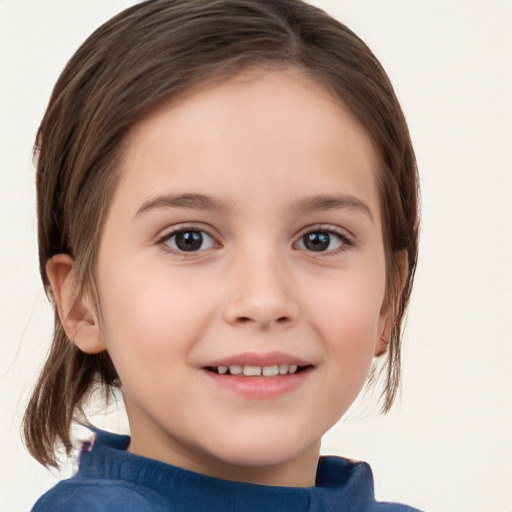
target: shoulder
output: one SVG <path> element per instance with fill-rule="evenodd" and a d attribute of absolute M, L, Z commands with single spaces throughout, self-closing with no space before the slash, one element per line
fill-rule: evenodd
<path fill-rule="evenodd" d="M 134 486 L 118 482 L 106 481 L 80 480 L 73 478 L 61 482 L 42 496 L 32 508 L 32 512 L 122 512 L 145 512 L 163 510 L 159 503 L 159 497 L 151 495 L 147 490 L 138 489 Z"/>

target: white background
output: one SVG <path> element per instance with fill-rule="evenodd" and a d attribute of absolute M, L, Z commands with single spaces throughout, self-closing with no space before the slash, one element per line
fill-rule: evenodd
<path fill-rule="evenodd" d="M 381 60 L 394 83 L 410 125 L 418 157 L 423 191 L 422 245 L 416 285 L 405 338 L 403 394 L 400 401 L 386 418 L 377 414 L 373 397 L 360 405 L 326 437 L 322 451 L 370 461 L 375 472 L 377 498 L 405 501 L 429 512 L 512 512 L 512 0 L 455 1 L 409 0 L 320 0 L 313 2 L 343 20 L 367 42 Z M 42 468 L 28 456 L 20 440 L 19 426 L 26 400 L 50 341 L 52 316 L 39 283 L 34 212 L 34 171 L 30 157 L 33 140 L 52 87 L 67 59 L 94 28 L 133 1 L 121 0 L 0 0 L 0 510 L 14 512 L 28 511 L 36 498 L 59 479 Z M 111 428 L 124 423 L 114 417 L 107 422 Z"/>

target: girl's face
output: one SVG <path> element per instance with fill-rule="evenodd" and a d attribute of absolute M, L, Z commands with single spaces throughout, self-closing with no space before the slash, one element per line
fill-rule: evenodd
<path fill-rule="evenodd" d="M 95 348 L 107 348 L 121 380 L 131 429 L 133 452 L 221 478 L 272 484 L 313 486 L 321 436 L 345 413 L 365 382 L 374 354 L 382 349 L 380 338 L 388 328 L 385 298 L 385 262 L 376 178 L 380 161 L 368 136 L 348 110 L 321 86 L 294 70 L 248 72 L 163 106 L 130 132 L 120 183 L 113 196 L 102 235 L 95 273 L 102 312 L 102 333 Z"/>

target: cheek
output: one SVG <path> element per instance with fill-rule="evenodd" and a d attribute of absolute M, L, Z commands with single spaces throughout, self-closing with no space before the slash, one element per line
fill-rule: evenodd
<path fill-rule="evenodd" d="M 328 305 L 319 313 L 321 336 L 327 356 L 327 364 L 328 370 L 325 374 L 324 390 L 328 390 L 330 397 L 324 410 L 325 414 L 334 414 L 333 421 L 337 421 L 348 409 L 360 392 L 368 377 L 375 354 L 376 346 L 379 336 L 379 313 L 381 305 L 380 295 L 364 293 L 361 288 L 351 290 L 346 288 L 342 294 L 333 290 Z"/>
<path fill-rule="evenodd" d="M 189 282 L 174 276 L 169 276 L 139 266 L 136 275 L 126 268 L 120 267 L 103 278 L 99 292 L 102 305 L 105 341 L 109 352 L 115 364 L 127 365 L 134 361 L 133 366 L 145 366 L 138 364 L 143 361 L 147 364 L 172 364 L 173 359 L 165 356 L 183 354 L 199 339 L 204 328 L 204 324 L 210 314 L 208 297 Z M 128 282 L 123 276 L 132 275 Z"/>
<path fill-rule="evenodd" d="M 340 274 L 338 279 L 327 280 L 317 287 L 313 293 L 308 294 L 308 303 L 306 309 L 310 311 L 313 319 L 313 323 L 325 345 L 330 357 L 349 374 L 360 372 L 362 368 L 369 367 L 374 355 L 376 342 L 379 338 L 381 322 L 381 313 L 385 291 L 385 279 L 384 264 L 376 263 L 374 269 L 368 266 L 361 272 L 346 274 Z"/>
<path fill-rule="evenodd" d="M 318 317 L 322 318 L 324 326 L 343 331 L 376 329 L 379 321 L 385 294 L 385 275 L 384 264 L 380 265 L 376 264 L 383 269 L 367 267 L 360 272 L 342 272 L 333 278 L 326 279 L 313 288 L 313 292 L 307 295 L 310 308 L 315 309 Z"/>

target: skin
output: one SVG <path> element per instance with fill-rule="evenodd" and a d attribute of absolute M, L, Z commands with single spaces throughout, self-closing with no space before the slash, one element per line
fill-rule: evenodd
<path fill-rule="evenodd" d="M 250 71 L 164 105 L 133 128 L 126 141 L 126 154 L 121 178 L 112 198 L 101 239 L 94 275 L 101 305 L 101 316 L 86 293 L 74 299 L 73 261 L 66 254 L 53 257 L 47 267 L 58 310 L 69 337 L 86 353 L 109 352 L 121 380 L 132 436 L 129 451 L 216 477 L 271 485 L 314 486 L 321 436 L 346 412 L 365 382 L 374 356 L 386 350 L 383 341 L 391 328 L 385 296 L 385 261 L 376 175 L 380 162 L 368 135 L 344 105 L 320 85 L 295 70 L 267 71 Z M 241 355 L 266 354 L 284 353 L 311 365 L 296 387 L 275 397 L 247 396 L 220 386 L 203 367 L 210 362 Z M 204 240 L 200 250 L 179 251 L 175 230 L 201 232 Z M 329 238 L 326 250 L 315 251 L 305 244 L 304 234 L 321 232 Z M 175 200 L 179 194 L 209 195 L 209 202 L 188 198 Z"/>

